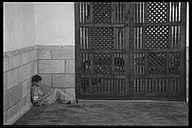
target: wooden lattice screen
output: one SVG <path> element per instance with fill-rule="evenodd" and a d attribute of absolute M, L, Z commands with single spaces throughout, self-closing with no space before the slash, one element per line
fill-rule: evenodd
<path fill-rule="evenodd" d="M 186 91 L 185 76 L 185 68 L 186 62 L 185 58 L 186 14 L 186 3 L 182 2 L 103 2 L 82 2 L 78 3 L 75 3 L 75 38 L 76 72 L 76 93 L 77 99 L 140 99 L 175 100 L 185 100 Z"/>

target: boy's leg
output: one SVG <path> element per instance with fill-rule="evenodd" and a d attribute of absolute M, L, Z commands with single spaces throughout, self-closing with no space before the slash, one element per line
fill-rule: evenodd
<path fill-rule="evenodd" d="M 52 94 L 47 98 L 49 98 L 48 101 L 50 104 L 55 102 L 57 99 L 57 91 L 55 89 Z"/>
<path fill-rule="evenodd" d="M 73 99 L 69 94 L 65 93 L 61 90 L 56 88 L 55 91 L 60 94 L 60 99 L 64 101 L 64 103 L 68 103 L 68 102 L 73 103 Z M 67 102 L 65 102 L 65 101 L 66 101 Z M 74 103 L 75 103 L 75 102 L 74 101 Z"/>
<path fill-rule="evenodd" d="M 58 93 L 61 95 L 65 96 L 67 99 L 69 96 L 69 95 L 65 93 L 61 90 L 56 88 L 55 90 L 57 94 Z"/>

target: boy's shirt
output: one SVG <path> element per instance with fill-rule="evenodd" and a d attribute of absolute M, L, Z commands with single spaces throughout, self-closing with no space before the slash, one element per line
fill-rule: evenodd
<path fill-rule="evenodd" d="M 32 100 L 38 104 L 49 104 L 50 100 L 50 97 L 53 91 L 53 89 L 47 86 L 39 85 L 36 83 L 34 83 L 32 87 L 32 95 L 33 99 Z"/>
<path fill-rule="evenodd" d="M 31 92 L 32 102 L 34 104 L 39 104 L 40 100 L 41 102 L 41 97 L 43 96 L 43 92 L 38 88 L 40 87 L 34 86 L 31 88 Z"/>
<path fill-rule="evenodd" d="M 45 85 L 41 85 L 41 89 L 44 94 L 46 95 L 50 95 L 52 93 L 53 89 L 50 87 Z"/>

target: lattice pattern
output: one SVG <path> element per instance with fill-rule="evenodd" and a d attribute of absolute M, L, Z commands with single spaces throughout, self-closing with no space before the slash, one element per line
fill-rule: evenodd
<path fill-rule="evenodd" d="M 168 91 L 168 79 L 160 78 L 149 78 L 145 79 L 141 78 L 137 78 L 133 79 L 133 90 L 134 94 L 142 96 L 165 96 Z"/>
<path fill-rule="evenodd" d="M 121 79 L 109 78 L 93 78 L 92 80 L 91 78 L 93 90 L 95 90 L 92 92 L 96 94 L 94 95 L 103 95 L 107 96 L 105 95 L 112 96 L 118 96 L 127 95 L 125 94 L 126 88 L 125 79 Z M 116 93 L 113 92 L 115 91 Z"/>
<path fill-rule="evenodd" d="M 103 86 L 102 84 L 103 80 L 104 79 L 98 78 L 94 78 L 91 80 L 93 89 L 94 91 L 92 92 L 97 94 L 102 92 L 100 91 Z M 105 84 L 105 86 L 106 86 L 106 85 Z"/>
<path fill-rule="evenodd" d="M 79 15 L 80 14 L 79 16 L 80 20 L 80 23 L 86 23 L 90 22 L 90 17 L 91 19 L 90 12 L 90 4 L 87 2 L 81 2 L 79 8 L 80 6 L 79 10 L 80 8 L 79 12 L 80 11 Z"/>
<path fill-rule="evenodd" d="M 133 64 L 134 73 L 139 74 L 144 74 L 145 62 L 145 54 L 143 53 L 134 53 L 133 56 L 133 60 L 134 66 Z"/>
<path fill-rule="evenodd" d="M 167 3 L 161 2 L 148 2 L 147 5 L 147 9 L 148 17 L 147 21 L 150 23 L 163 23 L 167 22 L 167 9 L 168 9 L 167 7 Z"/>
<path fill-rule="evenodd" d="M 180 53 L 171 53 L 169 54 L 168 65 L 168 69 L 169 73 L 171 73 L 175 74 L 180 73 L 181 67 L 181 58 Z"/>
<path fill-rule="evenodd" d="M 80 13 L 76 11 L 77 18 L 76 19 L 77 27 L 76 31 L 77 37 L 77 49 L 80 53 L 75 57 L 80 59 L 81 62 L 76 61 L 77 71 L 77 98 L 80 99 L 117 99 L 125 98 L 123 99 L 162 99 L 160 100 L 169 99 L 185 99 L 185 86 L 182 86 L 185 82 L 183 78 L 186 70 L 184 66 L 186 62 L 184 54 L 184 49 L 180 49 L 185 43 L 184 39 L 185 35 L 181 32 L 187 29 L 181 24 L 185 22 L 186 11 L 185 13 L 186 6 L 184 2 L 145 2 L 123 3 L 118 2 L 116 3 L 98 3 L 91 2 L 76 7 L 77 11 L 79 7 Z M 130 23 L 134 23 L 129 26 L 126 25 Z M 130 28 L 133 31 L 126 31 Z"/>
<path fill-rule="evenodd" d="M 139 55 L 135 57 L 134 58 L 134 64 L 139 65 L 137 66 L 141 66 L 145 65 L 145 61 L 144 57 L 145 59 L 144 55 Z"/>
<path fill-rule="evenodd" d="M 93 54 L 94 61 L 93 59 L 94 71 L 95 73 L 108 74 L 110 74 L 112 71 L 112 66 L 111 68 L 112 60 L 112 56 L 110 54 L 106 53 L 99 53 L 101 54 L 97 53 L 99 54 Z"/>
<path fill-rule="evenodd" d="M 166 57 L 166 53 L 156 53 L 150 52 L 152 53 L 148 53 L 147 64 L 148 62 L 148 73 L 155 74 L 165 74 L 166 72 L 166 61 L 167 63 L 166 59 L 167 55 Z"/>
<path fill-rule="evenodd" d="M 91 42 L 92 49 L 113 49 L 113 28 L 109 27 L 96 27 L 98 28 L 93 28 L 89 30 L 89 38 Z"/>
<path fill-rule="evenodd" d="M 80 93 L 83 94 L 88 93 L 90 91 L 89 84 L 89 79 L 87 78 L 81 78 L 81 80 L 80 84 L 81 82 L 80 87 Z"/>
<path fill-rule="evenodd" d="M 145 48 L 148 49 L 164 49 L 168 47 L 168 26 L 149 26 L 145 28 Z"/>
<path fill-rule="evenodd" d="M 121 73 L 124 72 L 124 67 L 125 63 L 124 59 L 123 54 L 117 53 L 118 54 L 114 54 L 114 71 L 117 72 Z"/>
<path fill-rule="evenodd" d="M 111 23 L 112 12 L 112 8 L 111 3 L 99 3 L 97 2 L 93 4 L 93 23 Z"/>
<path fill-rule="evenodd" d="M 81 53 L 81 68 L 82 72 L 86 73 L 90 72 L 91 68 L 90 54 L 86 53 Z"/>

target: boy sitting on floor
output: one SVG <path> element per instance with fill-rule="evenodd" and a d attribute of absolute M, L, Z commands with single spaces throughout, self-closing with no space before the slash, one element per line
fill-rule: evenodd
<path fill-rule="evenodd" d="M 38 106 L 44 105 L 48 105 L 58 102 L 66 104 L 75 103 L 75 101 L 72 96 L 68 95 L 70 94 L 65 93 L 61 90 L 56 88 L 54 89 L 50 87 L 46 87 L 46 89 L 43 85 L 42 87 L 41 80 L 42 80 L 41 76 L 37 75 L 36 75 L 32 77 L 32 81 L 31 94 L 31 100 L 33 105 Z"/>

